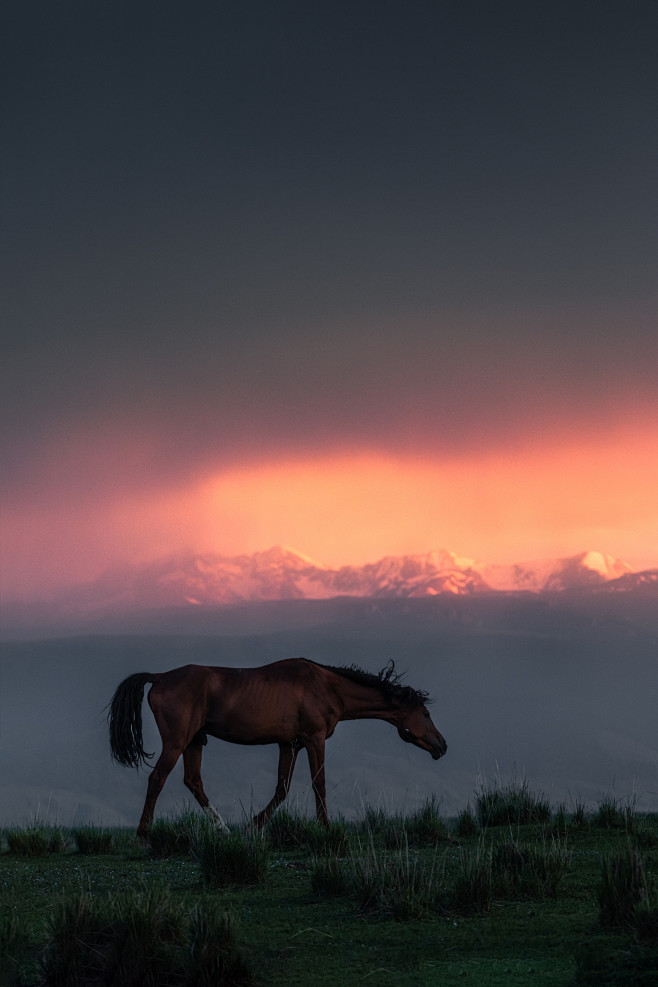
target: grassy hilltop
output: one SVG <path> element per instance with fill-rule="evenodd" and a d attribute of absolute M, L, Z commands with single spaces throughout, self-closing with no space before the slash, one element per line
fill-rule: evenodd
<path fill-rule="evenodd" d="M 658 862 L 658 815 L 637 813 L 632 804 L 606 799 L 589 815 L 579 805 L 553 807 L 522 784 L 481 791 L 460 817 L 446 821 L 433 801 L 409 816 L 392 816 L 370 808 L 360 822 L 335 822 L 327 832 L 306 819 L 279 811 L 263 835 L 236 826 L 228 838 L 217 834 L 200 814 L 185 814 L 155 822 L 149 847 L 139 845 L 130 831 L 83 827 L 73 830 L 34 826 L 4 831 L 0 863 L 2 964 L 0 982 L 3 986 L 112 984 L 169 987 L 180 985 L 337 985 L 371 983 L 398 985 L 581 985 L 658 983 L 658 898 L 653 884 Z"/>

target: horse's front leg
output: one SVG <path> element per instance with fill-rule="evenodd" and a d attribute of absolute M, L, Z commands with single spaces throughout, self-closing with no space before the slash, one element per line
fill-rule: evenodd
<path fill-rule="evenodd" d="M 207 798 L 203 786 L 200 772 L 203 748 L 201 744 L 193 740 L 183 752 L 184 774 L 184 785 L 190 790 L 201 807 L 211 818 L 218 829 L 226 833 L 230 832 L 228 827 L 221 816 Z"/>
<path fill-rule="evenodd" d="M 313 737 L 305 745 L 308 756 L 312 782 L 316 803 L 317 820 L 324 826 L 329 827 L 326 803 L 325 762 L 325 735 Z"/>
<path fill-rule="evenodd" d="M 277 784 L 273 798 L 263 810 L 253 818 L 253 826 L 259 829 L 265 826 L 275 810 L 287 796 L 289 789 L 299 748 L 298 742 L 279 743 L 279 755 Z"/>

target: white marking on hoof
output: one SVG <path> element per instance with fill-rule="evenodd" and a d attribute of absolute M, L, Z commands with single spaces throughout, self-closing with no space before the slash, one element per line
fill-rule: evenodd
<path fill-rule="evenodd" d="M 210 803 L 202 810 L 209 815 L 215 824 L 217 828 L 223 832 L 228 834 L 230 831 L 223 819 L 216 809 Z"/>

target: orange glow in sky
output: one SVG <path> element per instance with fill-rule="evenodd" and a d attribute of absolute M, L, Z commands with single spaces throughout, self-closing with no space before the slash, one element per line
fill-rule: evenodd
<path fill-rule="evenodd" d="M 92 504 L 14 513 L 5 526 L 5 562 L 13 582 L 4 581 L 7 597 L 36 592 L 38 586 L 94 577 L 114 562 L 129 560 L 140 562 L 179 551 L 212 552 L 228 555 L 257 551 L 282 543 L 331 566 L 372 562 L 388 554 L 421 553 L 440 547 L 483 562 L 509 562 L 568 555 L 593 548 L 614 555 L 637 569 L 658 566 L 658 436 L 621 433 L 603 441 L 511 451 L 470 458 L 453 458 L 441 462 L 360 454 L 280 462 L 231 470 L 202 480 L 183 490 L 129 496 L 110 495 L 106 505 Z"/>
<path fill-rule="evenodd" d="M 361 456 L 325 461 L 280 464 L 228 474 L 205 483 L 196 494 L 197 540 L 217 550 L 242 546 L 252 550 L 283 542 L 333 565 L 373 561 L 385 554 L 419 553 L 439 546 L 486 561 L 517 561 L 548 553 L 567 554 L 594 547 L 654 565 L 658 560 L 658 439 L 650 453 L 645 444 L 614 449 L 572 447 L 516 456 L 512 454 L 440 463 Z"/>

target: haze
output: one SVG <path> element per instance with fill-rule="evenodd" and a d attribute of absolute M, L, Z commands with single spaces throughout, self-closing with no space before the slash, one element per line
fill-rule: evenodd
<path fill-rule="evenodd" d="M 151 615 L 151 633 L 84 636 L 47 641 L 7 642 L 3 646 L 0 766 L 0 791 L 4 825 L 40 818 L 51 821 L 136 825 L 145 796 L 146 774 L 120 768 L 110 761 L 105 707 L 119 682 L 134 671 L 161 671 L 191 662 L 249 667 L 300 653 L 331 665 L 356 663 L 376 672 L 391 658 L 412 686 L 429 689 L 435 698 L 431 714 L 448 741 L 448 754 L 439 763 L 399 740 L 395 730 L 380 722 L 341 723 L 327 746 L 327 779 L 330 814 L 361 815 L 367 803 L 408 811 L 432 795 L 441 801 L 443 813 L 454 815 L 466 806 L 477 785 L 523 777 L 555 805 L 583 802 L 591 809 L 605 796 L 637 801 L 638 810 L 658 808 L 655 730 L 655 666 L 657 623 L 655 599 L 615 594 L 613 608 L 602 597 L 553 599 L 463 598 L 394 601 L 332 600 L 301 607 L 298 600 L 264 607 L 228 609 L 214 615 L 215 633 L 208 633 L 209 618 Z M 221 812 L 236 820 L 263 806 L 273 792 L 277 759 L 277 747 L 240 747 L 211 739 L 204 751 L 204 787 Z M 179 761 L 157 806 L 160 817 L 188 803 Z M 298 810 L 313 812 L 308 766 L 300 759 L 290 804 Z M 143 707 L 146 750 L 159 750 L 159 740 L 149 708 Z"/>

